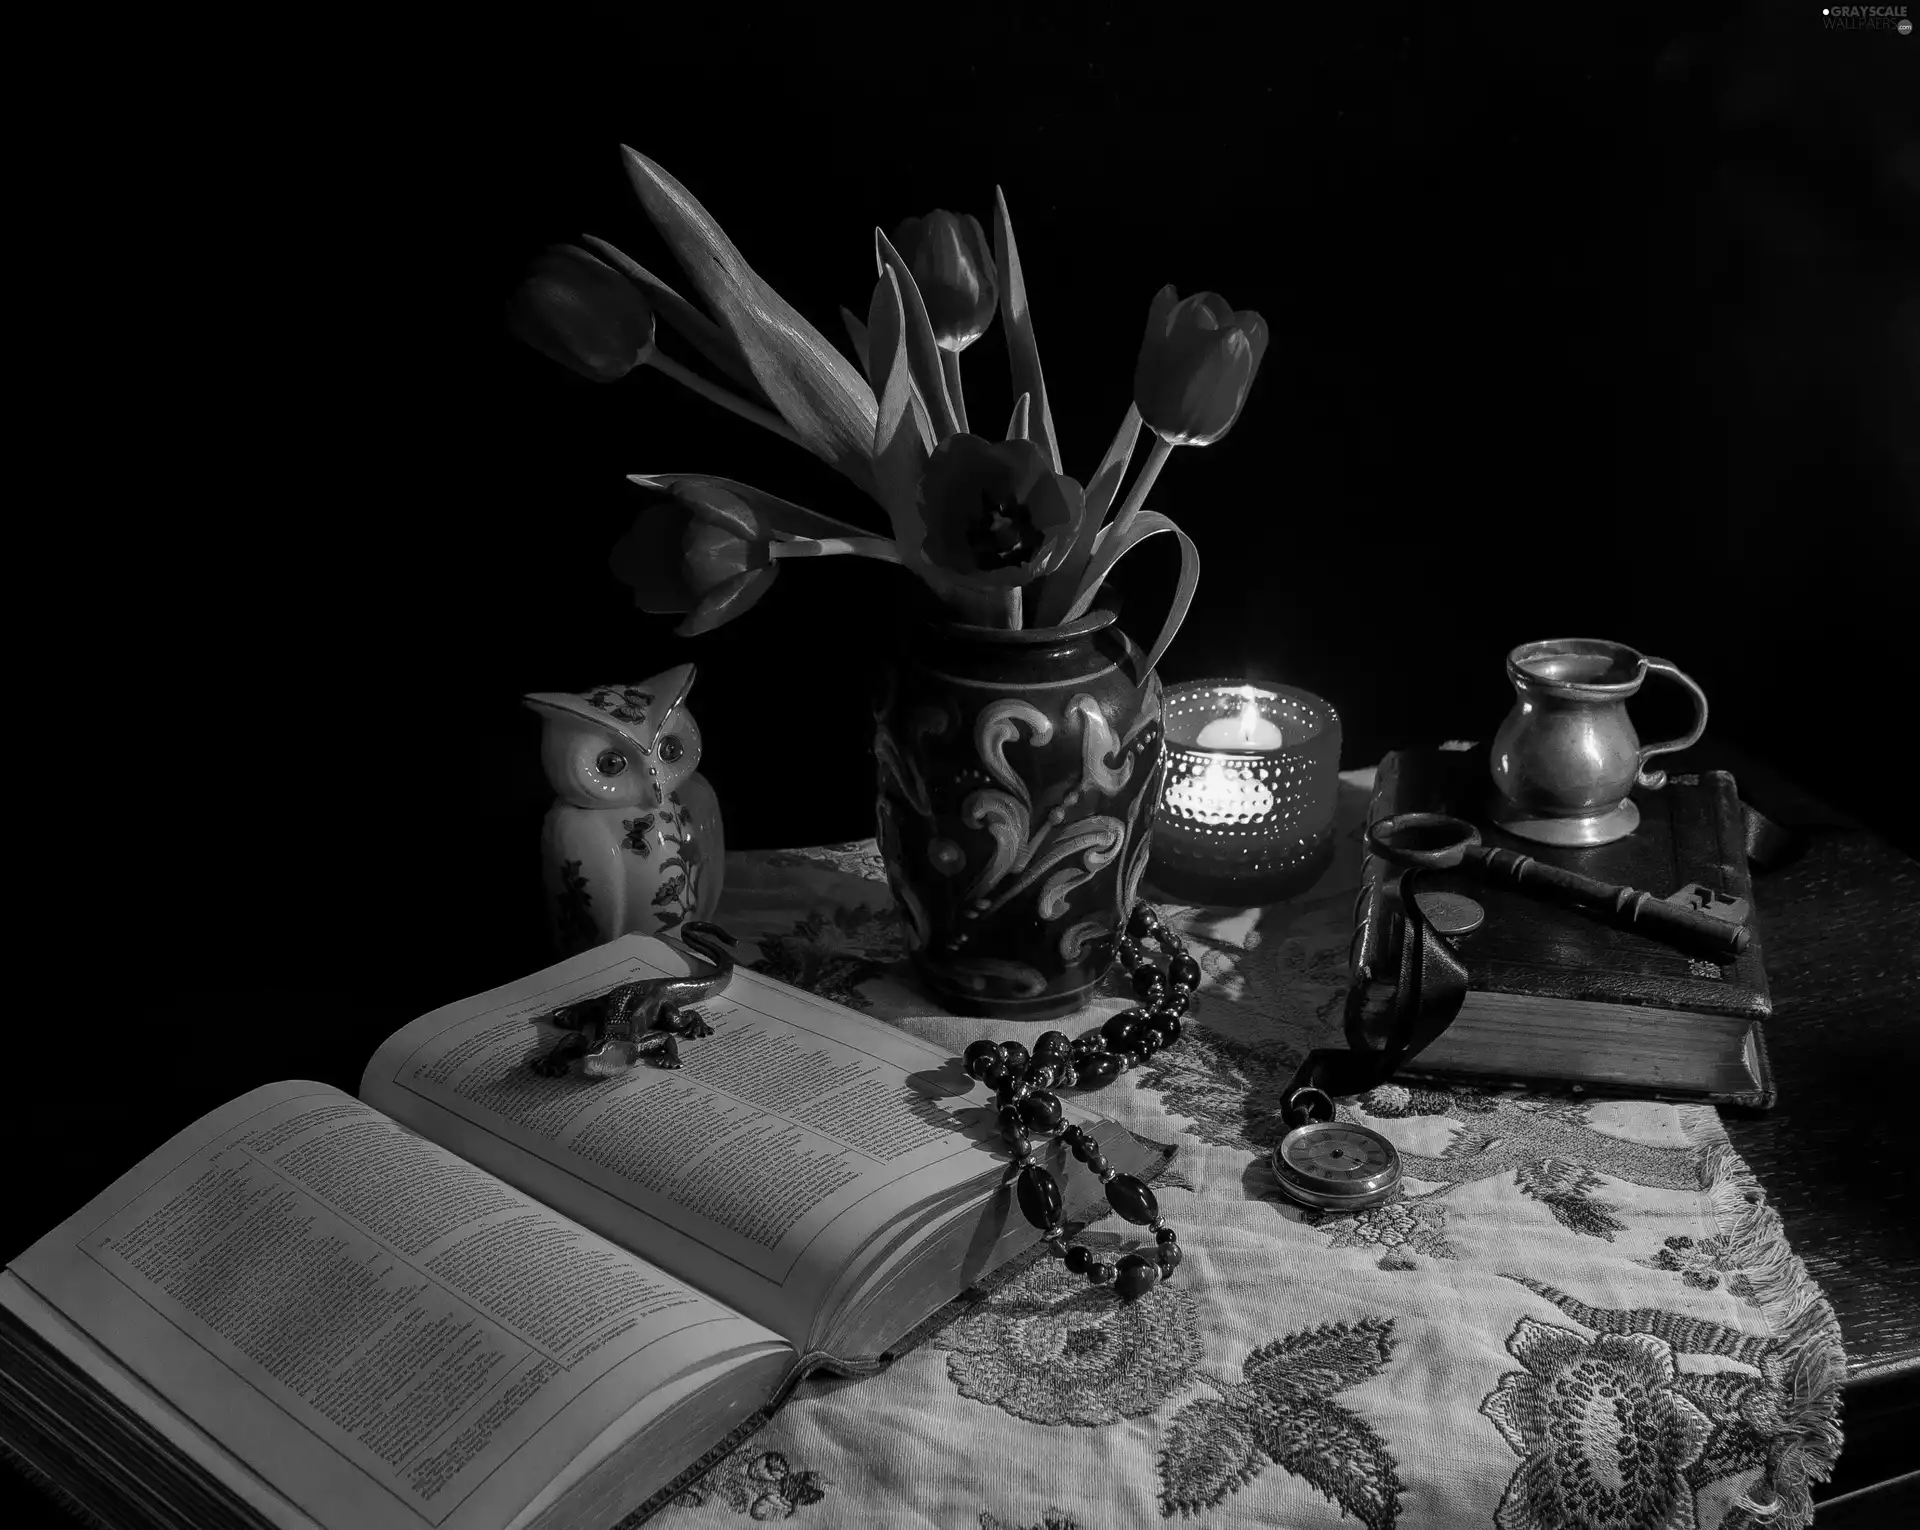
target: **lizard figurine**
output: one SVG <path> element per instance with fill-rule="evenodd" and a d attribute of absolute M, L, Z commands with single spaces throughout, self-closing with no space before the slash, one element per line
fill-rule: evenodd
<path fill-rule="evenodd" d="M 679 928 L 683 944 L 712 964 L 713 971 L 684 977 L 647 979 L 621 985 L 600 996 L 561 1007 L 537 1019 L 571 1033 L 530 1062 L 534 1071 L 545 1078 L 563 1077 L 577 1061 L 586 1076 L 600 1078 L 619 1076 L 643 1058 L 656 1068 L 679 1069 L 678 1039 L 692 1039 L 712 1034 L 712 1026 L 691 1005 L 722 993 L 730 980 L 735 966 L 729 947 L 735 939 L 718 925 L 692 920 Z"/>

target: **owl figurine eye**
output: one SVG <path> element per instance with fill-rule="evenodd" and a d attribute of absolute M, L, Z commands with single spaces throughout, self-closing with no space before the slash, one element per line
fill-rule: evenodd
<path fill-rule="evenodd" d="M 595 768 L 601 775 L 610 777 L 619 775 L 627 769 L 628 762 L 624 753 L 613 749 L 608 749 L 600 752 L 595 761 Z"/>
<path fill-rule="evenodd" d="M 685 751 L 681 740 L 677 734 L 669 734 L 660 739 L 657 752 L 661 762 L 668 764 L 678 763 Z"/>

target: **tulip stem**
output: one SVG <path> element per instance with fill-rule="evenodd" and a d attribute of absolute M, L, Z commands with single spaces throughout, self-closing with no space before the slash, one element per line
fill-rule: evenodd
<path fill-rule="evenodd" d="M 970 434 L 963 397 L 959 352 L 939 347 L 939 353 L 947 389 L 960 432 Z"/>
<path fill-rule="evenodd" d="M 890 539 L 873 537 L 832 537 L 828 538 L 797 538 L 773 541 L 768 544 L 769 558 L 773 560 L 846 555 L 860 556 L 898 564 L 903 562 L 895 542 Z"/>
<path fill-rule="evenodd" d="M 805 449 L 804 444 L 782 418 L 710 382 L 656 351 L 648 359 L 648 363 L 692 391 L 744 418 Z"/>
<path fill-rule="evenodd" d="M 1023 626 L 1023 592 L 1021 587 L 1016 585 L 1008 588 L 1005 592 L 1006 627 L 1010 630 L 1020 630 Z"/>
<path fill-rule="evenodd" d="M 1126 499 L 1099 539 L 1103 544 L 1120 538 L 1138 513 L 1163 466 L 1171 454 L 1174 445 L 1157 435 L 1148 456 Z"/>

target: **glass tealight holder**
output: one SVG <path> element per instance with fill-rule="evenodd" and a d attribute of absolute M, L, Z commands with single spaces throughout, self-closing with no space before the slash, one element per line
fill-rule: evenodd
<path fill-rule="evenodd" d="M 1163 697 L 1165 775 L 1145 881 L 1163 900 L 1245 908 L 1277 901 L 1310 889 L 1331 862 L 1341 737 L 1338 715 L 1327 701 L 1295 687 L 1208 678 L 1170 686 Z"/>

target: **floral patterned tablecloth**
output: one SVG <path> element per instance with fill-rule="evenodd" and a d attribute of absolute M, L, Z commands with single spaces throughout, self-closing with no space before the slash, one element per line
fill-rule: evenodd
<path fill-rule="evenodd" d="M 1310 1046 L 1340 1043 L 1342 988 L 1370 770 L 1342 776 L 1337 860 L 1308 896 L 1244 913 L 1161 905 L 1203 964 L 1204 982 L 1181 1044 L 1081 1102 L 1178 1151 L 1155 1188 L 1187 1254 L 1174 1279 L 1127 1306 L 1048 1259 L 1028 1262 L 957 1301 L 928 1338 L 876 1376 L 806 1380 L 771 1420 L 649 1520 L 667 1530 L 791 1518 L 797 1525 L 1062 1530 L 1172 1525 L 1481 1527 L 1515 1530 L 1796 1527 L 1810 1522 L 1809 1481 L 1825 1478 L 1837 1453 L 1842 1353 L 1837 1323 L 1710 1108 L 1386 1085 L 1341 1107 L 1395 1140 L 1406 1168 L 1401 1198 L 1362 1213 L 1309 1212 L 1280 1197 L 1267 1164 L 1279 1091 Z M 1030 1039 L 1035 1027 L 944 1016 L 905 982 L 901 932 L 873 842 L 730 856 L 720 921 L 750 944 L 755 968 L 883 1018 L 955 1052 L 977 1036 Z M 1073 1034 L 1131 1001 L 1115 981 L 1111 994 L 1060 1027 Z M 1110 1217 L 1082 1240 L 1118 1249 L 1132 1230 Z"/>

